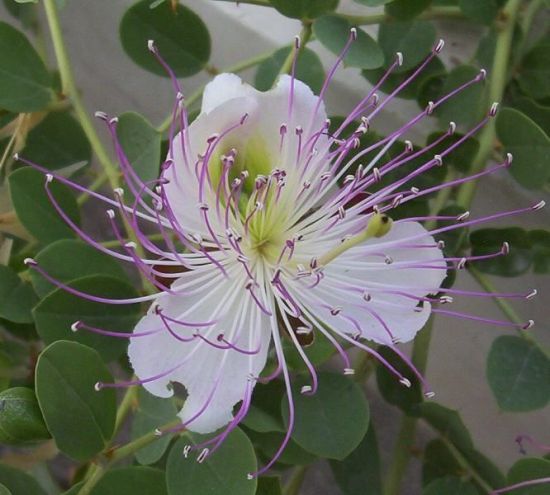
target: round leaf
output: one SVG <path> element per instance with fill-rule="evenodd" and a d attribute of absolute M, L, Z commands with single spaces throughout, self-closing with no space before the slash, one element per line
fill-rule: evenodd
<path fill-rule="evenodd" d="M 155 74 L 168 77 L 167 73 L 147 48 L 148 40 L 154 40 L 159 52 L 178 77 L 187 77 L 201 71 L 207 63 L 210 56 L 210 38 L 207 28 L 201 19 L 191 10 L 178 3 L 174 9 L 172 2 L 165 2 L 154 9 L 150 8 L 151 0 L 142 0 L 131 7 L 124 15 L 120 25 L 120 35 L 123 48 L 133 61 L 141 67 Z"/>
<path fill-rule="evenodd" d="M 133 494 L 146 495 L 167 495 L 165 473 L 161 470 L 148 467 L 135 466 L 115 469 L 108 471 L 92 490 L 90 495 L 129 495 Z"/>
<path fill-rule="evenodd" d="M 487 364 L 487 377 L 492 390 L 497 400 L 499 406 L 502 410 L 515 412 L 528 411 L 541 408 L 547 405 L 550 400 L 550 359 L 537 345 L 519 337 L 513 336 L 501 336 L 495 340 L 489 353 Z"/>
<path fill-rule="evenodd" d="M 50 88 L 51 78 L 43 62 L 25 36 L 7 23 L 0 22 L 0 108 L 15 112 L 33 112 L 44 108 L 52 99 L 53 93 Z"/>
<path fill-rule="evenodd" d="M 536 100 L 546 98 L 550 96 L 550 88 L 548 82 L 550 75 L 550 42 L 546 41 L 534 47 L 530 52 L 526 54 L 522 61 L 518 79 L 519 84 L 523 91 Z"/>
<path fill-rule="evenodd" d="M 45 421 L 59 449 L 70 457 L 78 461 L 85 461 L 104 449 L 114 430 L 116 411 L 116 395 L 114 389 L 108 388 L 96 391 L 94 387 L 97 382 L 109 383 L 114 380 L 99 356 L 94 350 L 74 342 L 60 341 L 52 344 L 45 349 L 38 358 L 35 377 L 36 393 Z"/>
<path fill-rule="evenodd" d="M 295 421 L 292 437 L 296 443 L 307 451 L 321 457 L 341 460 L 348 456 L 359 445 L 367 430 L 370 416 L 368 404 L 360 387 L 353 381 L 343 376 L 330 373 L 319 373 L 319 386 L 316 394 L 309 396 L 299 393 L 294 393 Z M 302 386 L 311 384 L 306 378 L 302 377 L 296 380 L 295 385 L 299 391 Z M 288 406 L 286 397 L 282 405 L 282 410 L 285 421 L 288 425 Z"/>
<path fill-rule="evenodd" d="M 430 22 L 424 21 L 412 21 L 408 22 L 389 22 L 380 25 L 378 37 L 378 42 L 385 56 L 386 62 L 388 66 L 394 61 L 397 52 L 403 53 L 403 62 L 402 66 L 396 68 L 396 72 L 404 72 L 418 65 L 427 55 L 433 47 L 436 36 L 436 32 L 434 27 Z"/>
<path fill-rule="evenodd" d="M 366 32 L 357 27 L 357 40 L 353 42 L 349 51 L 344 59 L 344 64 L 351 67 L 356 67 L 364 69 L 375 69 L 381 67 L 384 62 L 384 55 L 381 49 L 375 41 Z M 340 17 L 334 16 L 325 16 L 316 20 L 313 25 L 313 30 L 318 40 L 328 49 L 337 55 L 341 52 L 350 36 L 350 30 L 353 26 L 348 21 Z"/>
<path fill-rule="evenodd" d="M 77 240 L 63 239 L 49 245 L 38 253 L 35 259 L 52 277 L 65 283 L 90 275 L 103 275 L 112 277 L 125 282 L 129 282 L 128 277 L 120 262 L 89 245 Z M 55 290 L 56 286 L 44 279 L 38 272 L 30 270 L 32 284 L 37 294 L 42 297 Z"/>
<path fill-rule="evenodd" d="M 335 10 L 340 0 L 269 0 L 271 4 L 282 14 L 288 17 L 299 19 L 314 19 L 324 14 Z"/>
<path fill-rule="evenodd" d="M 158 178 L 160 165 L 161 143 L 161 136 L 144 117 L 137 113 L 133 112 L 128 112 L 119 116 L 116 132 L 120 145 L 133 169 L 144 182 L 151 181 Z"/>
<path fill-rule="evenodd" d="M 478 491 L 474 485 L 468 481 L 464 481 L 457 477 L 448 476 L 448 477 L 441 478 L 433 481 L 422 490 L 422 495 L 477 495 Z"/>
<path fill-rule="evenodd" d="M 523 113 L 511 108 L 504 108 L 498 113 L 496 124 L 497 135 L 504 147 L 505 151 L 512 153 L 514 158 L 510 171 L 514 178 L 524 187 L 531 189 L 540 189 L 550 178 L 550 139 L 539 126 Z"/>
<path fill-rule="evenodd" d="M 10 491 L 12 495 L 47 495 L 46 493 L 32 476 L 20 470 L 2 463 L 0 463 L 0 482 L 6 489 Z"/>
<path fill-rule="evenodd" d="M 237 428 L 227 437 L 219 449 L 200 464 L 194 457 L 201 452 L 191 451 L 189 458 L 184 458 L 183 449 L 190 443 L 197 444 L 203 441 L 208 437 L 193 434 L 191 438 L 180 438 L 171 449 L 167 462 L 166 473 L 167 486 L 169 495 L 180 495 L 184 493 L 191 493 L 195 495 L 210 495 L 214 494 L 235 495 L 255 495 L 257 484 L 257 479 L 247 480 L 247 474 L 257 471 L 257 463 L 253 448 L 247 436 Z"/>
<path fill-rule="evenodd" d="M 317 54 L 308 48 L 304 48 L 300 53 L 299 57 L 296 64 L 296 78 L 308 85 L 314 93 L 318 94 L 323 84 L 325 77 L 323 66 Z M 287 47 L 283 47 L 275 52 L 272 56 L 263 62 L 258 68 L 255 78 L 255 85 L 258 90 L 265 91 L 269 90 L 275 82 L 282 66 L 287 57 L 290 52 L 291 48 Z"/>
<path fill-rule="evenodd" d="M 37 302 L 37 297 L 30 285 L 22 281 L 20 277 L 10 268 L 0 264 L 0 317 L 16 323 L 29 323 L 33 321 L 31 312 L 32 308 Z"/>
<path fill-rule="evenodd" d="M 43 419 L 33 390 L 25 387 L 16 387 L 4 391 L 0 393 L 0 442 L 10 444 L 19 444 L 43 440 L 50 438 L 50 436 Z"/>
<path fill-rule="evenodd" d="M 62 238 L 72 238 L 76 235 L 64 221 L 51 202 L 45 190 L 45 176 L 40 172 L 29 167 L 24 167 L 13 172 L 8 178 L 13 205 L 19 219 L 26 229 L 41 242 L 49 243 Z M 51 192 L 58 205 L 74 223 L 79 224 L 79 213 L 76 201 L 68 187 L 54 180 L 49 186 Z"/>
<path fill-rule="evenodd" d="M 431 4 L 432 0 L 394 0 L 384 7 L 388 14 L 399 19 L 410 19 L 415 17 L 427 8 Z"/>
<path fill-rule="evenodd" d="M 12 492 L 4 485 L 0 483 L 0 495 L 12 495 Z"/>
<path fill-rule="evenodd" d="M 71 330 L 71 326 L 78 321 L 90 326 L 121 333 L 130 332 L 137 320 L 139 313 L 139 305 L 113 305 L 107 306 L 102 303 L 87 300 L 69 293 L 62 289 L 57 289 L 40 301 L 33 311 L 38 333 L 47 344 L 59 340 L 71 340 L 92 347 L 107 361 L 117 358 L 126 348 L 128 339 L 100 335 L 82 328 L 75 332 Z M 103 297 L 116 299 L 137 297 L 137 293 L 131 286 L 126 283 L 111 277 L 100 275 L 94 275 L 75 280 L 68 285 L 79 291 Z"/>
<path fill-rule="evenodd" d="M 550 478 L 550 460 L 535 458 L 522 459 L 514 464 L 511 468 L 508 474 L 508 484 L 512 485 L 523 482 L 546 478 Z M 514 495 L 548 495 L 548 482 L 538 485 L 533 485 L 519 489 L 513 491 Z"/>
<path fill-rule="evenodd" d="M 91 148 L 86 136 L 77 120 L 70 114 L 66 112 L 52 112 L 34 128 L 30 132 L 27 138 L 25 147 L 21 154 L 27 159 L 53 170 L 59 169 L 82 162 L 89 162 L 91 158 Z"/>
<path fill-rule="evenodd" d="M 459 0 L 459 5 L 464 15 L 478 22 L 485 24 L 490 24 L 496 16 L 498 12 L 498 5 L 496 0 Z"/>
<path fill-rule="evenodd" d="M 544 131 L 546 135 L 550 135 L 550 106 L 542 105 L 532 99 L 521 96 L 513 99 L 513 107 L 517 110 L 521 112 L 532 120 Z"/>
<path fill-rule="evenodd" d="M 177 409 L 172 399 L 165 399 L 156 397 L 150 394 L 141 387 L 138 391 L 138 407 L 133 418 L 131 432 L 132 439 L 138 438 L 175 419 L 177 413 Z M 171 440 L 171 436 L 166 434 L 158 437 L 156 441 L 137 451 L 135 455 L 138 462 L 143 465 L 153 464 L 159 460 L 164 454 Z"/>

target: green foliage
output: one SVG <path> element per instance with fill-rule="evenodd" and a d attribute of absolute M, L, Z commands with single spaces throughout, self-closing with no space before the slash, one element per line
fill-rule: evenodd
<path fill-rule="evenodd" d="M 45 189 L 46 177 L 40 172 L 29 167 L 24 167 L 13 172 L 8 179 L 11 197 L 18 218 L 26 229 L 40 242 L 47 243 L 64 238 L 75 238 L 74 232 L 64 221 L 50 200 Z M 79 225 L 79 210 L 75 199 L 69 188 L 54 179 L 48 186 L 55 201 L 73 223 Z"/>
<path fill-rule="evenodd" d="M 141 387 L 138 391 L 138 406 L 132 421 L 131 434 L 132 439 L 136 439 L 170 422 L 176 418 L 177 409 L 172 399 L 166 399 L 155 397 L 150 394 Z M 145 465 L 154 464 L 163 456 L 169 445 L 171 440 L 170 435 L 162 435 L 154 442 L 139 450 L 135 455 L 136 459 L 140 464 Z"/>
<path fill-rule="evenodd" d="M 308 85 L 317 95 L 320 92 L 325 76 L 324 70 L 321 61 L 316 53 L 307 48 L 303 48 L 300 52 L 296 65 L 296 78 Z M 291 47 L 283 47 L 274 52 L 272 56 L 260 64 L 256 73 L 255 80 L 255 85 L 258 90 L 265 91 L 269 90 L 274 84 L 281 69 L 291 50 Z"/>
<path fill-rule="evenodd" d="M 474 485 L 468 481 L 464 481 L 457 477 L 446 477 L 444 478 L 436 479 L 423 489 L 422 495 L 439 495 L 443 494 L 448 495 L 477 495 L 477 491 Z"/>
<path fill-rule="evenodd" d="M 293 393 L 295 412 L 294 428 L 292 434 L 292 438 L 296 443 L 307 451 L 318 456 L 333 459 L 341 460 L 347 457 L 359 444 L 367 431 L 370 415 L 368 405 L 363 393 L 356 383 L 344 376 L 331 373 L 320 373 L 317 393 L 311 396 L 298 392 Z M 294 382 L 295 390 L 301 391 L 302 387 L 311 385 L 311 378 L 300 377 Z M 287 426 L 289 422 L 288 404 L 285 397 L 282 406 L 282 412 Z"/>
<path fill-rule="evenodd" d="M 0 22 L 0 108 L 15 112 L 31 112 L 40 110 L 47 106 L 53 98 L 53 92 L 51 88 L 51 78 L 43 62 L 25 36 L 7 23 Z"/>
<path fill-rule="evenodd" d="M 80 321 L 89 326 L 123 334 L 131 331 L 138 318 L 139 312 L 139 305 L 112 305 L 107 313 L 104 303 L 90 301 L 70 293 L 60 288 L 52 292 L 42 299 L 38 305 L 34 308 L 33 313 L 38 333 L 47 344 L 59 340 L 68 340 L 75 341 L 93 348 L 107 361 L 115 359 L 123 353 L 126 348 L 127 343 L 125 338 L 120 338 L 105 336 L 83 329 L 74 332 L 71 327 L 75 322 Z M 99 275 L 91 275 L 71 281 L 68 285 L 78 291 L 107 298 L 119 299 L 132 298 L 138 296 L 132 286 L 127 283 L 109 276 Z"/>
<path fill-rule="evenodd" d="M 510 485 L 527 481 L 530 481 L 550 477 L 550 461 L 546 459 L 530 458 L 522 459 L 515 463 L 509 470 L 507 480 Z M 548 491 L 548 483 L 537 485 L 533 485 L 515 490 L 516 495 L 546 495 Z"/>
<path fill-rule="evenodd" d="M 76 164 L 82 163 L 87 164 L 91 159 L 91 148 L 87 138 L 79 123 L 69 112 L 55 112 L 49 114 L 35 127 L 31 130 L 27 138 L 25 147 L 21 153 L 23 157 L 42 166 L 55 170 L 61 169 Z"/>
<path fill-rule="evenodd" d="M 306 20 L 314 19 L 324 14 L 335 10 L 340 0 L 269 0 L 270 4 L 282 14 L 288 17 Z"/>
<path fill-rule="evenodd" d="M 514 158 L 510 171 L 514 178 L 524 187 L 531 189 L 540 189 L 550 178 L 550 139 L 539 126 L 528 117 L 517 110 L 510 108 L 503 108 L 499 113 L 496 124 L 497 134 L 506 151 L 512 153 Z"/>
<path fill-rule="evenodd" d="M 18 469 L 14 468 L 0 462 L 0 478 L 2 485 L 14 495 L 47 495 L 46 493 L 32 476 Z"/>
<path fill-rule="evenodd" d="M 381 466 L 375 432 L 371 422 L 366 434 L 356 449 L 344 459 L 340 461 L 334 460 L 330 460 L 331 468 L 338 485 L 342 491 L 342 495 L 355 495 L 359 493 L 366 495 L 382 495 Z"/>
<path fill-rule="evenodd" d="M 16 323 L 28 323 L 32 322 L 32 316 L 31 312 L 32 308 L 37 302 L 37 298 L 31 286 L 20 278 L 11 268 L 0 265 L 0 317 Z"/>
<path fill-rule="evenodd" d="M 497 0 L 459 0 L 459 5 L 463 13 L 470 18 L 478 22 L 485 24 L 490 24 L 496 16 L 498 11 L 498 7 Z"/>
<path fill-rule="evenodd" d="M 384 62 L 384 55 L 382 50 L 371 36 L 361 29 L 357 27 L 357 39 L 351 46 L 344 60 L 346 66 L 364 69 L 375 69 L 381 67 Z M 327 49 L 336 54 L 340 53 L 349 39 L 350 34 L 350 30 L 353 26 L 346 20 L 340 17 L 334 16 L 325 16 L 316 20 L 313 25 L 313 30 L 316 37 Z"/>
<path fill-rule="evenodd" d="M 279 477 L 273 476 L 263 476 L 258 479 L 258 485 L 256 495 L 282 495 L 282 490 L 281 481 Z"/>
<path fill-rule="evenodd" d="M 91 491 L 90 495 L 130 495 L 134 494 L 145 495 L 167 495 L 167 491 L 164 471 L 148 467 L 133 466 L 113 469 L 108 472 L 104 476 Z"/>
<path fill-rule="evenodd" d="M 246 427 L 260 433 L 273 432 L 282 432 L 286 431 L 282 419 L 280 405 L 286 390 L 282 381 L 274 380 L 266 384 L 258 383 L 255 388 L 251 405 L 243 423 Z"/>
<path fill-rule="evenodd" d="M 23 387 L 16 387 L 0 392 L 0 442 L 15 445 L 44 440 L 50 438 L 49 433 L 45 425 L 33 390 Z"/>
<path fill-rule="evenodd" d="M 499 406 L 502 410 L 515 412 L 528 411 L 545 407 L 550 400 L 550 359 L 541 348 L 531 342 L 516 336 L 501 336 L 494 341 L 487 360 L 487 378 Z"/>
<path fill-rule="evenodd" d="M 416 16 L 428 8 L 432 1 L 433 0 L 394 0 L 386 5 L 385 9 L 388 14 L 399 19 L 410 19 Z"/>
<path fill-rule="evenodd" d="M 146 70 L 162 76 L 168 76 L 165 70 L 147 49 L 149 40 L 153 40 L 162 58 L 167 62 L 178 77 L 188 77 L 202 70 L 208 62 L 210 55 L 210 36 L 207 28 L 199 16 L 185 6 L 178 4 L 176 9 L 172 9 L 171 2 L 166 2 L 153 9 L 150 8 L 151 0 L 142 0 L 131 7 L 126 12 L 120 24 L 120 36 L 123 48 L 133 61 Z"/>
<path fill-rule="evenodd" d="M 208 495 L 220 493 L 227 495 L 255 495 L 257 486 L 257 479 L 247 480 L 247 474 L 255 472 L 257 468 L 257 462 L 252 445 L 247 437 L 241 430 L 237 428 L 231 432 L 217 452 L 199 463 L 194 459 L 200 454 L 202 450 L 190 450 L 188 459 L 184 455 L 184 449 L 189 445 L 196 445 L 206 440 L 205 436 L 190 434 L 178 440 L 171 448 L 166 467 L 166 478 L 168 490 L 168 495 L 179 495 L 186 492 L 193 493 L 193 495 Z"/>
<path fill-rule="evenodd" d="M 45 349 L 38 358 L 35 377 L 37 398 L 47 426 L 59 449 L 68 456 L 79 461 L 86 461 L 103 449 L 113 434 L 116 414 L 116 395 L 114 389 L 108 388 L 96 392 L 95 387 L 97 382 L 109 383 L 114 380 L 99 356 L 94 350 L 74 342 L 60 341 L 52 344 Z"/>
<path fill-rule="evenodd" d="M 525 55 L 521 62 L 521 66 L 519 70 L 518 81 L 521 88 L 525 93 L 536 100 L 547 98 L 550 96 L 550 86 L 548 82 L 550 75 L 550 38 L 547 38 L 534 47 Z"/>

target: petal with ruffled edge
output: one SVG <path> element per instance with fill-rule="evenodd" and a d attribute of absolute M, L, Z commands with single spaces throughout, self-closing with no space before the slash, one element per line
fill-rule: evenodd
<path fill-rule="evenodd" d="M 392 338 L 404 342 L 411 340 L 424 325 L 429 317 L 431 306 L 429 302 L 419 302 L 417 298 L 436 293 L 446 275 L 444 256 L 423 226 L 416 222 L 395 223 L 389 234 L 381 238 L 372 239 L 357 247 L 350 249 L 324 267 L 324 278 L 314 288 L 312 277 L 289 282 L 312 316 L 338 331 L 350 335 L 355 335 L 384 344 L 392 344 Z M 433 266 L 433 268 L 410 267 L 409 263 Z M 386 264 L 384 256 L 391 257 L 392 263 Z M 432 247 L 405 247 L 416 244 Z M 363 297 L 368 294 L 368 301 Z"/>
<path fill-rule="evenodd" d="M 173 396 L 171 381 L 185 385 L 188 396 L 179 415 L 190 431 L 201 433 L 213 432 L 232 420 L 234 404 L 244 399 L 247 391 L 251 393 L 254 383 L 249 377 L 257 377 L 265 366 L 270 339 L 269 324 L 266 317 L 245 291 L 241 277 L 223 278 L 215 267 L 187 273 L 173 284 L 173 289 L 179 291 L 187 290 L 181 295 L 163 294 L 136 326 L 134 334 L 155 330 L 159 331 L 151 335 L 132 339 L 128 351 L 129 358 L 136 375 L 145 382 L 144 387 L 152 394 L 161 397 Z M 183 326 L 168 319 L 167 323 L 178 338 L 191 339 L 188 343 L 180 341 L 169 332 L 155 308 L 159 308 L 162 316 L 187 323 Z M 238 349 L 220 349 L 215 346 L 227 346 L 217 338 L 220 334 Z M 213 345 L 198 337 L 192 338 L 197 331 Z M 227 272 L 232 275 L 237 275 L 238 266 Z M 209 326 L 199 327 L 201 321 Z"/>

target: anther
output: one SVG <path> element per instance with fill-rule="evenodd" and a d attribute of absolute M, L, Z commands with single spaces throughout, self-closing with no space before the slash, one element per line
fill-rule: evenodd
<path fill-rule="evenodd" d="M 513 161 L 513 156 L 511 153 L 507 153 L 506 155 L 506 159 L 504 163 L 506 167 L 510 167 Z"/>
<path fill-rule="evenodd" d="M 113 191 L 117 196 L 122 197 L 124 194 L 124 190 L 121 188 L 117 188 L 113 189 Z"/>
<path fill-rule="evenodd" d="M 182 92 L 178 91 L 176 94 L 176 98 L 179 102 L 183 102 L 184 100 L 184 96 Z"/>
<path fill-rule="evenodd" d="M 78 331 L 81 324 L 81 321 L 75 321 L 71 326 L 71 330 L 74 332 L 76 332 Z"/>
<path fill-rule="evenodd" d="M 45 177 L 46 177 L 46 183 L 51 183 L 53 180 L 53 175 L 48 173 Z"/>
<path fill-rule="evenodd" d="M 399 338 L 394 336 L 391 339 L 393 344 L 399 344 L 403 341 Z"/>
<path fill-rule="evenodd" d="M 401 194 L 397 196 L 393 199 L 393 200 L 390 207 L 395 208 L 400 205 L 402 198 L 403 200 L 403 195 Z"/>
<path fill-rule="evenodd" d="M 294 44 L 296 49 L 299 49 L 301 45 L 301 39 L 299 35 L 296 35 L 294 38 Z"/>
<path fill-rule="evenodd" d="M 534 320 L 530 319 L 520 328 L 523 330 L 527 330 L 533 327 L 535 323 Z"/>
<path fill-rule="evenodd" d="M 437 243 L 437 247 L 442 250 L 444 249 L 446 245 L 445 242 L 446 241 L 440 240 Z"/>
<path fill-rule="evenodd" d="M 439 167 L 443 165 L 443 160 L 441 156 L 442 155 L 436 154 L 433 158 L 435 161 L 437 166 L 439 166 Z"/>
<path fill-rule="evenodd" d="M 337 316 L 342 310 L 342 308 L 340 307 L 335 307 L 331 309 L 330 312 L 332 316 Z"/>
<path fill-rule="evenodd" d="M 295 131 L 295 132 L 297 136 L 301 136 L 303 133 L 303 128 L 300 126 L 296 126 Z"/>
<path fill-rule="evenodd" d="M 372 174 L 374 178 L 375 182 L 379 182 L 381 179 L 381 175 L 380 170 L 376 167 L 375 166 L 372 170 Z"/>
<path fill-rule="evenodd" d="M 355 374 L 355 370 L 352 368 L 344 368 L 344 375 L 353 375 Z"/>
<path fill-rule="evenodd" d="M 476 76 L 476 81 L 481 81 L 485 80 L 487 75 L 487 71 L 486 70 L 482 68 L 479 73 L 477 77 Z"/>
<path fill-rule="evenodd" d="M 287 124 L 284 123 L 280 125 L 279 131 L 281 136 L 286 134 L 287 130 Z"/>
<path fill-rule="evenodd" d="M 209 205 L 204 202 L 199 202 L 197 206 L 198 206 L 199 209 L 203 211 L 208 211 L 209 209 Z"/>
<path fill-rule="evenodd" d="M 215 140 L 219 138 L 219 133 L 212 133 L 206 140 L 208 144 L 210 144 L 215 141 Z"/>
<path fill-rule="evenodd" d="M 387 255 L 386 255 L 384 259 L 385 264 L 389 265 L 393 263 L 393 258 Z"/>
<path fill-rule="evenodd" d="M 413 143 L 409 140 L 405 140 L 404 145 L 405 143 L 405 152 L 408 153 L 412 152 L 413 150 Z"/>
<path fill-rule="evenodd" d="M 443 39 L 440 39 L 434 48 L 434 52 L 439 54 L 443 50 L 445 43 Z"/>
<path fill-rule="evenodd" d="M 154 40 L 150 39 L 147 42 L 147 44 L 148 50 L 154 53 L 156 52 L 156 49 Z"/>
<path fill-rule="evenodd" d="M 118 117 L 114 117 L 110 119 L 109 122 L 110 125 L 114 125 L 118 123 L 119 120 Z"/>
<path fill-rule="evenodd" d="M 411 381 L 404 377 L 401 377 L 399 380 L 400 383 L 406 387 L 409 388 L 411 387 Z"/>
<path fill-rule="evenodd" d="M 362 297 L 366 302 L 370 302 L 372 299 L 372 297 L 370 293 L 366 292 L 364 292 Z"/>
<path fill-rule="evenodd" d="M 471 212 L 467 211 L 456 217 L 456 221 L 461 222 L 462 222 L 469 218 Z"/>
<path fill-rule="evenodd" d="M 15 153 L 12 158 L 13 158 L 14 161 L 19 161 L 19 157 L 20 158 L 18 153 Z"/>
<path fill-rule="evenodd" d="M 449 124 L 448 131 L 449 135 L 453 135 L 455 132 L 457 127 L 455 122 L 451 121 Z"/>
<path fill-rule="evenodd" d="M 464 256 L 463 258 L 462 258 L 458 261 L 457 266 L 456 265 L 457 270 L 461 270 L 465 267 L 467 260 Z"/>
<path fill-rule="evenodd" d="M 537 289 L 533 289 L 529 294 L 527 294 L 525 298 L 528 299 L 530 299 L 536 296 L 538 293 Z"/>
<path fill-rule="evenodd" d="M 350 30 L 350 35 L 352 40 L 355 41 L 357 40 L 357 29 L 354 27 L 353 26 Z"/>
<path fill-rule="evenodd" d="M 247 480 L 253 480 L 254 478 L 254 476 L 250 473 L 248 473 L 247 476 Z"/>
<path fill-rule="evenodd" d="M 157 427 L 154 431 L 154 435 L 157 436 L 162 436 L 163 434 L 162 430 L 161 430 L 158 428 Z"/>
<path fill-rule="evenodd" d="M 311 182 L 309 181 L 305 181 L 303 184 L 303 188 L 307 190 L 311 186 Z"/>
<path fill-rule="evenodd" d="M 108 119 L 108 114 L 102 111 L 96 111 L 94 114 L 95 117 L 105 121 L 109 120 Z"/>
<path fill-rule="evenodd" d="M 501 254 L 504 255 L 508 255 L 510 251 L 510 246 L 508 242 L 503 242 L 501 249 Z"/>
<path fill-rule="evenodd" d="M 201 452 L 197 458 L 197 462 L 200 463 L 202 463 L 206 458 L 208 456 L 209 450 L 208 448 L 204 448 Z"/>
<path fill-rule="evenodd" d="M 491 106 L 489 113 L 489 116 L 492 117 L 496 116 L 497 112 L 498 112 L 499 104 L 498 102 L 494 102 Z"/>
<path fill-rule="evenodd" d="M 94 389 L 97 393 L 98 392 L 103 388 L 103 384 L 99 381 L 94 384 Z"/>
<path fill-rule="evenodd" d="M 340 206 L 338 209 L 338 215 L 340 220 L 342 220 L 344 219 L 346 215 L 346 211 L 343 206 Z"/>
<path fill-rule="evenodd" d="M 424 393 L 424 396 L 429 399 L 433 398 L 434 396 L 435 398 L 435 392 L 431 391 L 428 391 Z"/>
<path fill-rule="evenodd" d="M 396 52 L 396 58 L 397 64 L 400 68 L 403 64 L 403 56 L 402 52 Z"/>
<path fill-rule="evenodd" d="M 410 188 L 410 191 L 414 194 L 416 195 L 417 194 L 421 191 L 420 190 L 418 187 L 414 187 L 414 186 Z"/>
<path fill-rule="evenodd" d="M 33 258 L 32 258 L 29 257 L 24 259 L 24 264 L 28 266 L 29 265 L 30 265 L 34 266 L 38 264 Z"/>
<path fill-rule="evenodd" d="M 351 174 L 347 174 L 349 175 L 346 175 L 343 182 L 345 183 L 343 184 L 348 184 L 355 181 L 356 180 L 356 176 Z"/>
<path fill-rule="evenodd" d="M 184 458 L 188 458 L 188 456 L 191 450 L 191 445 L 185 445 L 183 450 L 183 454 Z"/>
<path fill-rule="evenodd" d="M 429 101 L 426 107 L 425 111 L 427 115 L 431 115 L 433 113 L 435 106 L 434 102 L 433 101 Z"/>
<path fill-rule="evenodd" d="M 545 204 L 546 204 L 544 200 L 542 200 L 533 206 L 532 209 L 536 211 L 541 209 L 544 208 Z"/>
<path fill-rule="evenodd" d="M 301 335 L 308 335 L 312 332 L 312 328 L 310 327 L 304 326 L 300 326 L 296 328 L 296 334 Z"/>
<path fill-rule="evenodd" d="M 306 394 L 311 392 L 312 391 L 312 387 L 309 385 L 306 385 L 302 386 L 300 391 L 301 393 L 302 394 Z"/>
<path fill-rule="evenodd" d="M 242 263 L 247 263 L 249 262 L 249 258 L 244 255 L 240 254 L 239 254 L 237 258 L 238 261 Z"/>
<path fill-rule="evenodd" d="M 439 297 L 439 303 L 442 304 L 446 304 L 451 303 L 454 301 L 453 297 L 446 295 Z"/>

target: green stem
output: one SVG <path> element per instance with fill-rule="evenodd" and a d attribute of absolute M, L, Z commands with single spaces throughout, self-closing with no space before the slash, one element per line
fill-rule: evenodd
<path fill-rule="evenodd" d="M 291 45 L 291 49 L 279 71 L 279 74 L 288 74 L 291 72 L 294 59 L 298 57 L 301 52 L 305 47 L 309 41 L 311 37 L 312 33 L 312 24 L 309 22 L 304 22 L 302 25 L 302 29 L 299 36 L 300 42 L 299 46 L 296 51 L 295 44 Z"/>
<path fill-rule="evenodd" d="M 61 30 L 57 8 L 55 0 L 44 0 L 44 7 L 60 74 L 63 93 L 69 98 L 74 108 L 77 117 L 88 139 L 95 154 L 108 177 L 111 187 L 115 188 L 118 187 L 118 174 L 116 166 L 111 160 L 96 132 L 92 121 L 80 97 L 75 81 Z"/>
<path fill-rule="evenodd" d="M 435 7 L 428 9 L 415 18 L 417 19 L 429 20 L 440 19 L 463 19 L 465 18 L 460 8 L 450 6 L 452 7 Z M 382 14 L 362 15 L 357 15 L 337 14 L 346 19 L 355 25 L 372 25 L 384 23 L 395 19 L 391 16 L 383 13 Z"/>
<path fill-rule="evenodd" d="M 503 25 L 497 35 L 495 54 L 491 71 L 488 95 L 489 103 L 502 101 L 507 81 L 513 33 L 519 8 L 522 0 L 509 0 L 502 11 L 500 16 L 503 20 Z M 484 169 L 493 150 L 494 143 L 496 138 L 495 120 L 491 118 L 481 133 L 479 140 L 479 150 L 473 163 L 471 173 L 475 174 L 480 172 Z M 458 204 L 468 209 L 473 199 L 478 181 L 470 181 L 460 187 L 457 198 Z"/>
<path fill-rule="evenodd" d="M 416 435 L 417 418 L 411 417 L 404 414 L 401 420 L 400 428 L 394 449 L 390 466 L 386 475 L 385 491 L 385 495 L 399 495 L 401 492 L 401 483 L 409 462 L 412 453 L 411 448 L 414 443 Z M 414 364 L 420 373 L 424 373 L 426 368 L 433 325 L 433 318 L 431 318 L 426 325 L 415 338 L 413 347 L 412 360 Z"/>
<path fill-rule="evenodd" d="M 114 437 L 120 429 L 137 398 L 137 392 L 138 388 L 135 386 L 130 386 L 126 391 L 124 395 L 120 405 L 117 411 L 113 436 Z"/>
<path fill-rule="evenodd" d="M 284 495 L 299 495 L 305 476 L 307 472 L 308 466 L 299 466 L 294 469 L 289 480 L 284 489 Z"/>
<path fill-rule="evenodd" d="M 95 486 L 103 476 L 108 468 L 98 464 L 93 466 L 89 472 L 89 476 L 84 482 L 77 495 L 89 495 Z"/>
<path fill-rule="evenodd" d="M 238 73 L 261 63 L 273 55 L 273 51 L 269 51 L 255 56 L 249 59 L 247 59 L 236 64 L 220 70 L 220 73 Z M 206 84 L 205 84 L 200 87 L 185 100 L 187 109 L 191 108 L 194 103 L 200 99 L 204 91 Z M 172 116 L 170 113 L 166 118 L 157 128 L 158 133 L 165 133 L 169 128 L 172 120 Z"/>

